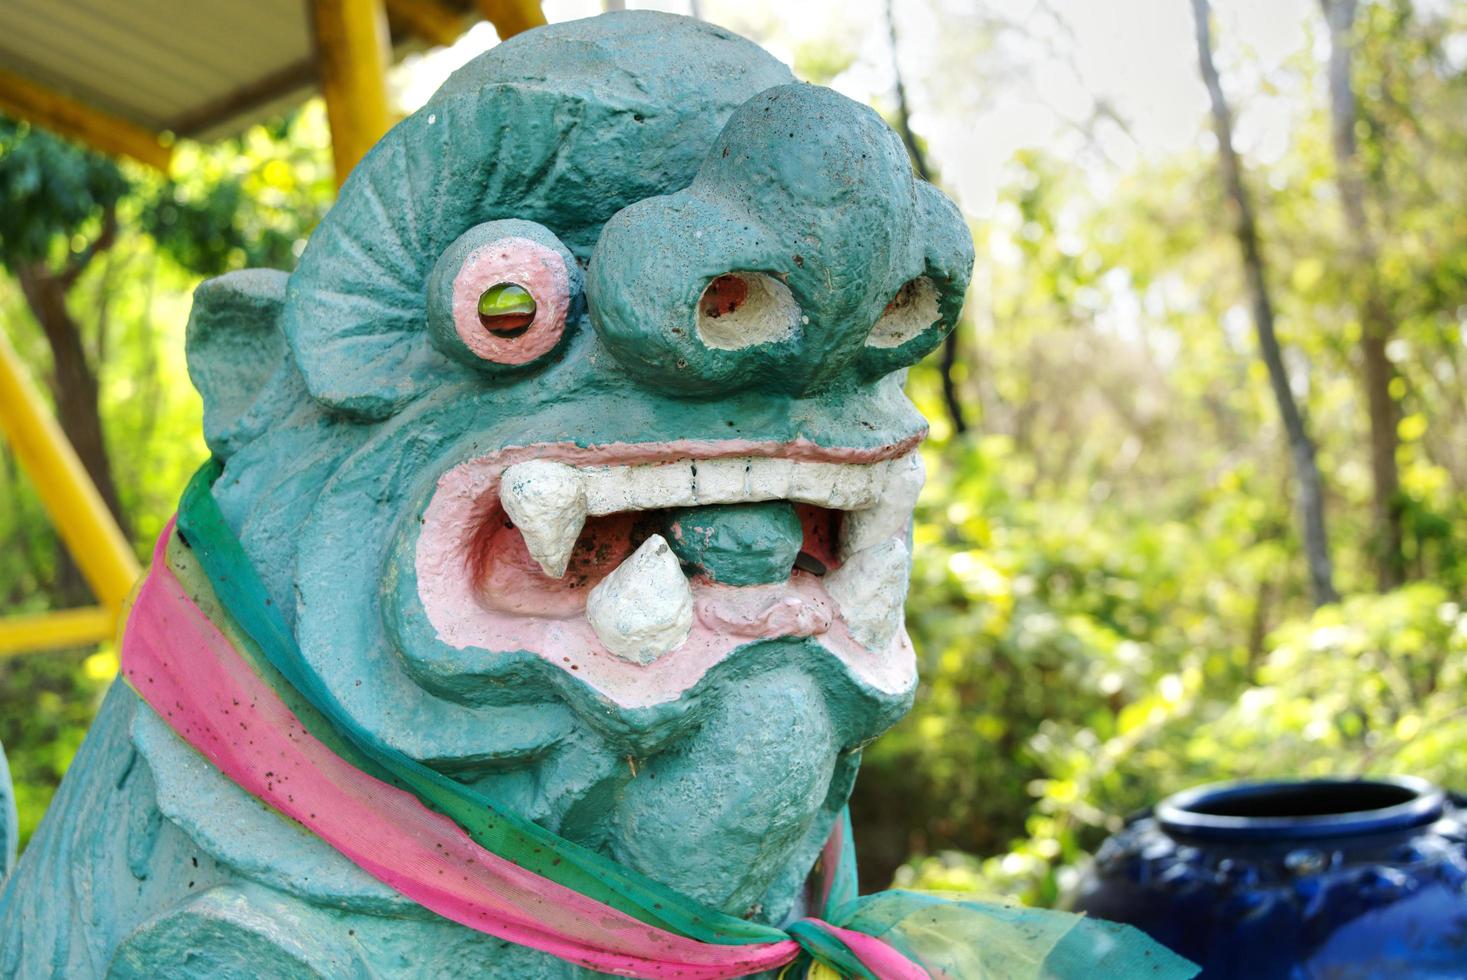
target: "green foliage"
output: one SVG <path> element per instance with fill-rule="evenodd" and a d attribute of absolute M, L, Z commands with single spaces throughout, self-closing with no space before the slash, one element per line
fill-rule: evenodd
<path fill-rule="evenodd" d="M 1366 412 L 1359 389 L 1357 289 L 1335 193 L 1326 107 L 1301 99 L 1288 153 L 1250 166 L 1282 336 L 1319 446 L 1343 604 L 1312 612 L 1293 518 L 1288 459 L 1251 334 L 1237 256 L 1208 156 L 1145 162 L 1096 196 L 1069 164 L 1033 152 L 1015 158 L 996 218 L 977 229 L 988 285 L 961 336 L 973 356 L 957 381 L 981 411 L 983 436 L 965 444 L 939 426 L 919 521 L 909 621 L 926 676 L 912 717 L 867 750 L 857 826 L 875 826 L 875 885 L 907 853 L 898 883 L 1012 894 L 1031 902 L 1060 903 L 1093 849 L 1129 813 L 1189 784 L 1240 777 L 1402 772 L 1467 786 L 1460 748 L 1467 732 L 1464 685 L 1467 483 L 1462 343 L 1467 289 L 1467 67 L 1460 55 L 1467 25 L 1463 12 L 1428 14 L 1398 0 L 1362 5 L 1356 80 L 1382 275 L 1398 330 L 1389 352 L 1399 374 L 1402 500 L 1412 584 L 1387 595 L 1373 595 Z M 1304 51 L 1278 84 L 1298 93 L 1320 92 L 1320 64 Z M 929 414 L 940 416 L 936 377 L 927 367 L 913 373 L 913 390 Z M 890 786 L 904 803 L 893 819 L 882 804 Z"/>
<path fill-rule="evenodd" d="M 17 264 L 53 259 L 58 251 L 82 249 L 72 245 L 72 238 L 130 190 L 130 182 L 115 162 L 99 154 L 82 150 L 29 124 L 0 117 L 0 265 L 13 270 Z"/>
<path fill-rule="evenodd" d="M 14 777 L 22 847 L 43 816 L 56 787 L 84 738 L 102 693 L 116 669 L 116 659 L 110 649 L 89 654 L 69 653 L 0 660 L 0 703 L 5 707 L 0 716 L 0 738 Z"/>
<path fill-rule="evenodd" d="M 211 277 L 243 266 L 291 269 L 304 244 L 304 235 L 313 227 L 333 193 L 333 174 L 319 105 L 313 103 L 269 127 L 257 127 L 206 151 L 194 146 L 181 149 L 173 178 L 141 208 L 139 224 L 174 262 L 196 273 Z"/>
<path fill-rule="evenodd" d="M 200 277 L 254 264 L 288 268 L 332 197 L 332 172 L 323 111 L 314 103 L 271 128 L 255 127 L 237 139 L 212 147 L 177 146 L 175 180 L 169 181 L 91 153 L 22 123 L 0 120 L 0 265 L 42 261 L 57 269 L 99 242 L 105 210 L 115 208 L 118 225 L 69 289 L 68 303 L 100 385 L 101 410 L 114 474 L 139 557 L 144 559 L 175 505 L 179 489 L 207 454 L 200 432 L 201 405 L 187 377 L 183 341 L 192 290 Z M 22 846 L 41 817 L 117 667 L 111 645 L 99 650 L 68 650 L 0 660 L 0 736 L 17 786 Z M 69 604 L 79 588 L 33 487 L 0 439 L 0 614 L 38 612 Z M 0 277 L 0 325 L 40 382 L 50 366 L 50 352 L 14 279 Z"/>
<path fill-rule="evenodd" d="M 1436 584 L 1419 583 L 1385 596 L 1358 596 L 1279 629 L 1275 647 L 1259 665 L 1257 681 L 1221 698 L 1198 671 L 1166 676 L 1156 691 L 1131 702 L 1108 723 L 1091 727 L 1060 719 L 1043 722 L 1030 744 L 1031 757 L 1044 774 L 1031 788 L 1038 800 L 1023 824 L 1028 836 L 1008 854 L 981 860 L 952 852 L 919 859 L 900 871 L 897 879 L 915 887 L 948 887 L 1010 894 L 1051 905 L 1075 882 L 1086 853 L 1119 827 L 1121 817 L 1183 787 L 1217 779 L 1408 773 L 1460 788 L 1467 776 L 1460 748 L 1467 735 L 1467 708 L 1461 695 L 1467 662 L 1467 614 Z"/>

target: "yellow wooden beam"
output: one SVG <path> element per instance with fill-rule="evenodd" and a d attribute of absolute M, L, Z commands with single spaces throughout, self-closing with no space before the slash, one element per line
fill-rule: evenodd
<path fill-rule="evenodd" d="M 43 650 L 92 645 L 104 642 L 113 637 L 116 620 L 115 611 L 99 606 L 27 615 L 16 615 L 0 618 L 0 658 Z"/>
<path fill-rule="evenodd" d="M 389 40 L 383 0 L 314 0 L 312 18 L 320 78 L 332 135 L 333 153 L 338 187 L 345 180 L 351 169 L 386 132 L 389 124 L 385 70 L 389 62 Z"/>
<path fill-rule="evenodd" d="M 130 546 L 76 454 L 30 380 L 7 338 L 0 332 L 0 426 L 22 467 L 28 474 L 65 545 L 101 604 L 117 615 L 141 570 Z"/>
<path fill-rule="evenodd" d="M 483 15 L 495 28 L 501 41 L 524 31 L 547 23 L 539 0 L 479 0 L 479 6 Z"/>
<path fill-rule="evenodd" d="M 386 9 L 395 29 L 405 29 L 433 45 L 450 46 L 463 34 L 466 24 L 466 16 L 445 6 L 437 0 L 386 0 Z"/>
<path fill-rule="evenodd" d="M 12 72 L 0 70 L 0 111 L 17 118 L 27 120 L 63 136 L 75 139 L 103 153 L 128 156 L 165 173 L 169 171 L 172 149 L 163 143 L 157 134 L 139 125 L 101 111 L 53 91 Z"/>

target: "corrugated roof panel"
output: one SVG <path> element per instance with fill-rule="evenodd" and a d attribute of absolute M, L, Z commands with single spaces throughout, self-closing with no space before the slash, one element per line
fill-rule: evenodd
<path fill-rule="evenodd" d="M 23 2 L 0 5 L 0 65 L 24 75 L 89 104 L 151 127 L 178 99 L 179 83 L 133 59 L 122 45 L 99 43 L 87 34 L 64 29 L 51 15 L 35 16 L 33 6 Z"/>
<path fill-rule="evenodd" d="M 218 69 L 238 78 L 239 72 L 233 67 L 242 63 L 260 65 L 290 61 L 310 54 L 306 4 L 300 0 L 254 0 L 248 3 L 222 3 L 217 0 L 185 4 L 175 0 L 134 0 L 129 7 L 139 29 L 152 34 L 168 34 L 187 41 Z"/>
<path fill-rule="evenodd" d="M 170 130 L 203 139 L 236 132 L 248 123 L 284 109 L 316 88 L 315 60 L 309 24 L 309 0 L 85 0 L 0 0 L 0 66 L 91 106 L 156 131 Z M 415 38 L 394 38 L 396 54 L 423 47 Z M 474 0 L 443 0 L 445 7 L 467 11 Z"/>
<path fill-rule="evenodd" d="M 200 51 L 201 38 L 190 33 L 173 30 L 149 30 L 139 23 L 131 4 L 123 5 L 73 0 L 73 4 L 56 4 L 58 19 L 72 30 L 134 55 L 142 67 L 157 70 L 169 81 L 206 90 L 223 82 L 215 59 Z M 181 99 L 186 99 L 188 88 L 178 92 Z"/>
<path fill-rule="evenodd" d="M 306 70 L 313 57 L 302 0 L 254 0 L 248 4 L 218 0 L 143 0 L 125 5 L 105 0 L 6 0 L 0 4 L 0 65 L 88 104 L 156 130 L 167 129 L 205 107 L 221 104 L 257 83 L 292 68 L 297 70 L 296 90 L 312 81 Z"/>
<path fill-rule="evenodd" d="M 145 84 L 142 91 L 134 92 L 114 82 L 107 67 L 110 60 L 122 65 L 123 54 L 107 51 L 98 51 L 76 43 L 56 29 L 50 19 L 23 15 L 31 12 L 17 5 L 0 4 L 0 65 L 87 102 L 120 113 L 135 106 L 140 97 L 153 100 L 167 95 L 162 91 L 147 93 Z M 96 85 L 97 78 L 109 78 L 113 85 Z"/>

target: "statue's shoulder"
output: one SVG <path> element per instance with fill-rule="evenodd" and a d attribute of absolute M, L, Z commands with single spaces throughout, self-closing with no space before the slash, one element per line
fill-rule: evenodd
<path fill-rule="evenodd" d="M 247 794 L 177 736 L 156 713 L 140 703 L 131 726 L 132 741 L 153 776 L 157 811 L 207 855 L 209 864 L 229 869 L 230 878 L 142 923 L 118 945 L 108 976 L 243 978 L 266 977 L 467 976 L 521 980 L 567 980 L 586 972 L 538 952 L 469 930 L 429 912 L 368 875 L 314 835 Z"/>
<path fill-rule="evenodd" d="M 377 914 L 413 916 L 421 909 L 367 874 L 299 824 L 282 816 L 234 784 L 193 748 L 187 745 L 147 705 L 140 705 L 132 723 L 132 742 L 151 770 L 159 813 L 178 827 L 216 862 L 244 878 L 309 903 Z"/>

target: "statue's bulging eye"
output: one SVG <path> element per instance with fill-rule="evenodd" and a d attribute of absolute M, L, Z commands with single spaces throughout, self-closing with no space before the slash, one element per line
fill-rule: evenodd
<path fill-rule="evenodd" d="M 524 335 L 530 327 L 536 315 L 536 303 L 529 291 L 515 283 L 500 283 L 483 291 L 479 298 L 477 308 L 479 320 L 483 327 L 495 336 L 507 339 L 514 339 Z"/>
<path fill-rule="evenodd" d="M 428 324 L 431 343 L 449 357 L 493 376 L 544 362 L 560 347 L 575 317 L 581 315 L 583 275 L 574 257 L 547 228 L 527 221 L 504 219 L 478 225 L 461 235 L 439 258 L 430 277 L 428 293 Z"/>

